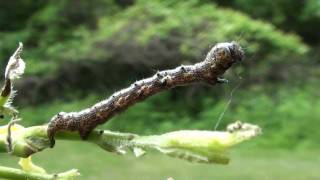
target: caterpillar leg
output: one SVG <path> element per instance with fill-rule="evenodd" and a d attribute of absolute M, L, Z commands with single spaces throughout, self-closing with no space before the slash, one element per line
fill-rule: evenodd
<path fill-rule="evenodd" d="M 6 139 L 7 143 L 7 151 L 10 153 L 14 152 L 13 151 L 12 136 L 12 134 L 11 129 L 13 125 L 17 122 L 21 120 L 22 119 L 17 118 L 16 114 L 10 121 L 8 124 L 7 137 Z"/>

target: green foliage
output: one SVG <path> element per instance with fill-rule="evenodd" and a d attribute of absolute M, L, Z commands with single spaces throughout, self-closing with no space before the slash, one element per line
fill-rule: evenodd
<path fill-rule="evenodd" d="M 285 34 L 277 29 L 272 25 L 264 22 L 251 19 L 246 15 L 225 9 L 220 9 L 211 4 L 201 4 L 197 1 L 180 2 L 162 1 L 146 1 L 140 0 L 133 6 L 125 10 L 120 13 L 110 17 L 101 18 L 97 32 L 89 36 L 93 44 L 104 45 L 103 53 L 98 50 L 94 51 L 88 49 L 87 57 L 101 59 L 115 56 L 124 51 L 129 52 L 128 54 L 120 55 L 121 61 L 132 61 L 137 64 L 141 63 L 147 65 L 151 63 L 153 67 L 159 67 L 170 64 L 175 64 L 174 58 L 180 57 L 184 59 L 186 63 L 193 62 L 204 56 L 205 50 L 216 42 L 237 40 L 245 49 L 247 55 L 250 59 L 250 62 L 243 62 L 247 69 L 254 69 L 251 71 L 247 70 L 247 76 L 258 78 L 266 79 L 273 69 L 269 67 L 284 64 L 291 63 L 302 57 L 309 48 L 300 41 L 300 38 L 295 35 Z M 149 54 L 153 49 L 155 55 L 149 60 Z M 72 57 L 76 54 L 80 54 L 84 57 L 80 50 L 76 53 L 72 53 Z M 139 51 L 141 55 L 130 53 L 132 51 Z M 171 62 L 165 59 L 169 56 Z M 162 52 L 164 48 L 168 50 Z"/>
<path fill-rule="evenodd" d="M 319 43 L 320 38 L 318 34 L 320 27 L 318 24 L 320 23 L 320 2 L 317 0 L 295 1 L 287 0 L 279 0 L 275 1 L 263 0 L 255 1 L 257 0 L 236 0 L 232 1 L 216 0 L 207 0 L 209 1 L 213 1 L 221 5 L 231 7 L 244 12 L 248 14 L 252 17 L 266 20 L 273 23 L 278 27 L 288 32 L 295 32 L 302 36 L 305 41 L 311 44 L 315 44 Z"/>
<path fill-rule="evenodd" d="M 304 45 L 296 35 L 287 35 L 277 30 L 270 24 L 264 22 L 252 20 L 246 15 L 225 9 L 221 9 L 212 4 L 200 3 L 194 0 L 185 2 L 163 1 L 149 1 L 139 0 L 133 5 L 117 13 L 117 6 L 108 1 L 96 0 L 96 7 L 85 1 L 77 2 L 77 8 L 70 8 L 74 5 L 72 1 L 62 1 L 50 3 L 32 16 L 26 29 L 23 33 L 3 34 L 2 43 L 15 42 L 18 36 L 21 41 L 26 41 L 26 47 L 36 46 L 29 50 L 28 59 L 33 68 L 28 68 L 27 73 L 47 73 L 58 68 L 62 61 L 69 60 L 107 60 L 122 49 L 137 51 L 153 46 L 160 52 L 162 46 L 169 46 L 171 51 L 188 61 L 204 56 L 205 49 L 217 42 L 237 40 L 245 48 L 248 57 L 255 55 L 254 61 L 264 61 L 263 65 L 259 63 L 253 63 L 261 69 L 254 74 L 263 74 L 271 70 L 260 67 L 266 64 L 272 64 L 278 62 L 289 61 L 293 57 L 297 58 L 309 49 Z M 149 61 L 142 51 L 142 55 L 133 60 L 137 63 Z M 12 46 L 4 44 L 0 51 L 7 55 Z M 168 63 L 160 59 L 154 58 L 153 63 L 161 65 Z M 132 48 L 128 42 L 134 43 Z M 126 56 L 136 56 L 130 53 Z M 0 57 L 5 60 L 5 55 Z M 65 18 L 60 18 L 61 14 Z"/>
<path fill-rule="evenodd" d="M 25 24 L 24 29 L 20 28 L 14 29 L 10 32 L 1 32 L 0 28 L 0 58 L 2 61 L 6 60 L 11 53 L 10 50 L 12 50 L 14 46 L 12 44 L 22 41 L 26 45 L 28 54 L 27 53 L 28 60 L 33 68 L 28 68 L 27 73 L 32 74 L 49 73 L 56 69 L 59 65 L 60 61 L 64 59 L 61 51 L 61 47 L 66 48 L 74 48 L 70 44 L 75 43 L 79 44 L 79 31 L 82 29 L 92 30 L 96 28 L 96 23 L 98 16 L 107 15 L 117 11 L 118 7 L 113 1 L 103 0 L 95 0 L 89 2 L 85 0 L 75 1 L 64 0 L 54 1 L 55 0 L 44 3 L 38 3 L 36 2 L 33 4 L 27 1 L 23 3 L 19 1 L 20 2 L 5 3 L 18 9 L 14 11 L 10 8 L 6 8 L 2 14 L 0 14 L 0 20 L 7 20 L 6 16 L 16 15 L 22 10 L 24 14 L 24 19 L 20 21 L 18 16 L 11 19 L 7 24 L 15 26 L 16 21 L 19 27 L 24 23 Z M 56 53 L 61 54 L 58 60 L 55 55 Z"/>
<path fill-rule="evenodd" d="M 0 31 L 13 31 L 17 30 L 22 29 L 26 26 L 28 19 L 32 14 L 32 12 L 34 12 L 45 6 L 47 3 L 46 1 L 38 0 L 17 0 L 13 1 L 1 1 L 0 4 Z"/>
<path fill-rule="evenodd" d="M 240 13 L 225 9 L 220 9 L 211 4 L 206 4 L 198 5 L 197 1 L 180 2 L 173 3 L 166 1 L 146 1 L 140 0 L 133 6 L 122 12 L 111 17 L 106 17 L 101 20 L 99 31 L 95 36 L 104 40 L 116 36 L 113 43 L 126 43 L 129 41 L 134 41 L 141 45 L 145 45 L 154 39 L 159 39 L 168 41 L 171 38 L 181 38 L 180 44 L 178 48 L 183 55 L 194 57 L 201 57 L 204 49 L 216 42 L 237 40 L 246 47 L 246 51 L 250 56 L 254 53 L 259 54 L 263 54 L 263 57 L 274 54 L 278 54 L 278 56 L 285 56 L 292 52 L 295 55 L 303 54 L 307 49 L 295 35 L 286 35 L 281 32 L 276 30 L 272 25 L 259 21 L 255 21 Z M 276 53 L 276 51 L 282 54 Z"/>

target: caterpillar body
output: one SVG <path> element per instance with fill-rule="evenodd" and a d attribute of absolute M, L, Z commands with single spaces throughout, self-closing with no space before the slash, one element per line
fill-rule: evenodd
<path fill-rule="evenodd" d="M 71 112 L 69 113 L 61 112 L 54 116 L 49 123 L 47 131 L 52 147 L 54 144 L 54 137 L 57 132 L 62 130 L 69 131 L 78 131 L 82 139 L 86 139 L 94 128 L 99 125 L 104 123 L 116 114 L 122 112 L 132 105 L 145 99 L 159 92 L 179 86 L 183 86 L 198 82 L 205 82 L 213 85 L 220 82 L 225 82 L 219 77 L 234 63 L 240 61 L 243 59 L 244 54 L 240 46 L 234 42 L 229 43 L 219 43 L 210 50 L 204 61 L 191 65 L 182 65 L 173 69 L 159 72 L 152 76 L 152 77 L 141 80 L 134 83 L 127 88 L 113 94 L 109 98 L 98 103 L 89 108 L 83 110 L 79 112 Z"/>

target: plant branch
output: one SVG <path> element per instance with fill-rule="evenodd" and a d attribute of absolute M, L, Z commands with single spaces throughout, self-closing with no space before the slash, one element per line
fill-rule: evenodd
<path fill-rule="evenodd" d="M 227 131 L 212 131 L 184 130 L 171 132 L 160 135 L 144 136 L 140 136 L 136 134 L 116 132 L 106 130 L 102 131 L 96 130 L 92 131 L 85 142 L 87 142 L 95 144 L 107 151 L 119 154 L 124 154 L 128 149 L 133 151 L 138 156 L 142 155 L 148 149 L 154 149 L 170 156 L 181 158 L 189 161 L 193 161 L 205 163 L 215 163 L 226 164 L 229 160 L 225 154 L 226 150 L 235 145 L 244 141 L 252 138 L 260 134 L 261 130 L 258 126 L 239 122 L 229 125 Z M 12 128 L 12 142 L 13 148 L 12 155 L 25 158 L 33 154 L 50 147 L 49 139 L 47 136 L 47 126 L 36 126 L 25 128 L 23 126 L 15 124 Z M 68 140 L 75 141 L 82 140 L 78 133 L 67 131 L 58 131 L 56 138 L 62 140 Z M 6 145 L 6 132 L 1 130 L 7 130 L 6 125 L 0 128 L 0 152 L 4 153 L 7 152 Z"/>
<path fill-rule="evenodd" d="M 29 173 L 24 171 L 20 169 L 11 168 L 7 167 L 0 166 L 0 177 L 9 179 L 22 180 L 28 179 L 29 180 L 49 180 L 53 179 L 52 175 L 43 174 L 33 173 Z"/>
<path fill-rule="evenodd" d="M 69 112 L 71 113 L 60 112 L 52 118 L 48 126 L 48 136 L 50 139 L 52 147 L 54 144 L 54 138 L 57 132 L 62 130 L 69 131 L 78 131 L 82 139 L 86 139 L 95 127 L 106 122 L 116 114 L 125 110 L 136 103 L 142 101 L 151 96 L 162 91 L 170 89 L 175 87 L 188 85 L 193 83 L 204 82 L 213 85 L 220 82 L 225 82 L 219 78 L 232 64 L 243 59 L 243 52 L 241 48 L 238 44 L 232 42 L 230 43 L 219 43 L 210 50 L 204 61 L 191 65 L 183 65 L 170 70 L 161 71 L 152 76 L 152 77 L 141 80 L 134 83 L 127 88 L 117 92 L 112 95 L 107 99 L 96 104 L 91 107 L 78 112 Z"/>
<path fill-rule="evenodd" d="M 74 169 L 63 173 L 55 174 L 37 173 L 33 173 L 29 172 L 19 169 L 6 167 L 0 166 L 0 177 L 8 179 L 19 180 L 70 180 L 75 178 L 73 177 L 79 176 L 79 173 Z"/>

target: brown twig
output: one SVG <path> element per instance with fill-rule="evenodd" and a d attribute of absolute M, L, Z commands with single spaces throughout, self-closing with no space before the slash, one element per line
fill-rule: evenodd
<path fill-rule="evenodd" d="M 96 104 L 91 107 L 78 112 L 71 112 L 69 113 L 61 112 L 54 116 L 49 123 L 48 128 L 48 136 L 54 146 L 54 137 L 57 131 L 65 130 L 68 131 L 78 131 L 82 139 L 86 139 L 92 130 L 97 126 L 104 123 L 116 114 L 123 111 L 138 102 L 142 101 L 148 97 L 162 91 L 170 89 L 179 86 L 183 86 L 199 82 L 205 82 L 213 85 L 220 82 L 225 82 L 224 80 L 219 78 L 232 64 L 243 59 L 244 54 L 240 46 L 234 42 L 229 43 L 219 43 L 210 50 L 204 61 L 191 65 L 182 65 L 173 69 L 158 72 L 151 77 L 136 82 L 127 88 L 117 92 L 112 95 L 107 99 Z"/>

